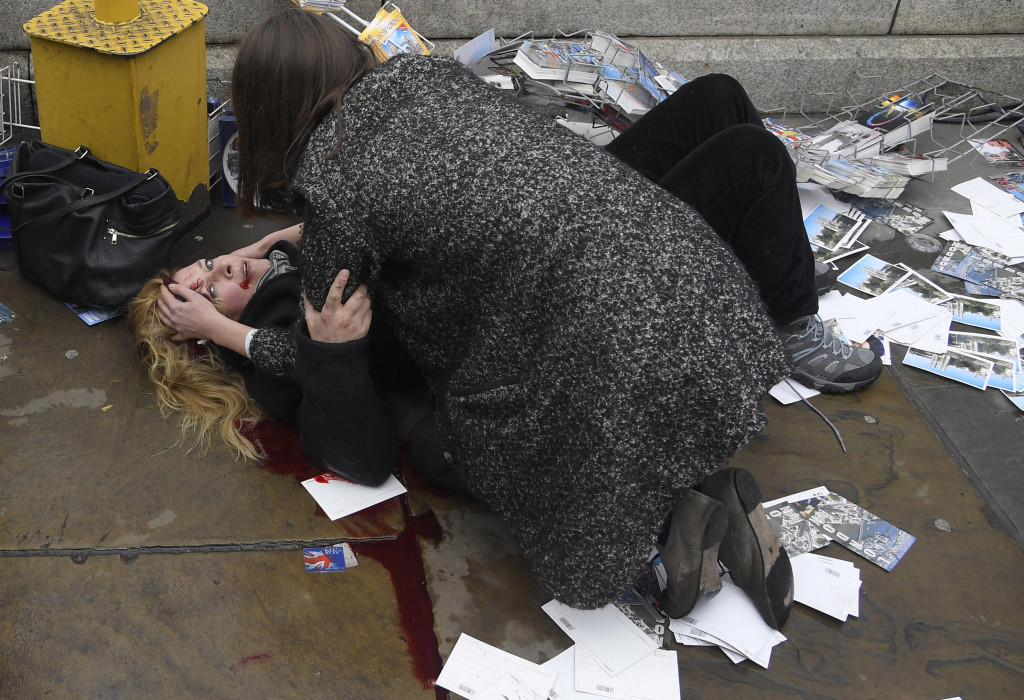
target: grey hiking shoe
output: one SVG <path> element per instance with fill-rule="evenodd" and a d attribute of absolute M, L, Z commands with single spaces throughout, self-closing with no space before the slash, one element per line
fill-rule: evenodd
<path fill-rule="evenodd" d="M 881 373 L 882 361 L 872 350 L 855 347 L 832 335 L 819 316 L 815 314 L 803 317 L 783 327 L 780 331 L 784 346 L 794 364 L 793 377 L 805 385 L 823 392 L 838 394 L 857 391 L 871 384 Z"/>

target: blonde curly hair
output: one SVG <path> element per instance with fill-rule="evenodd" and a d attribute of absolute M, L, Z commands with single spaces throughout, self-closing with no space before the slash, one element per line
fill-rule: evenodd
<path fill-rule="evenodd" d="M 259 461 L 265 457 L 242 432 L 243 427 L 259 421 L 265 416 L 262 409 L 246 391 L 241 373 L 231 369 L 213 345 L 197 346 L 191 342 L 178 342 L 171 339 L 176 332 L 162 323 L 157 314 L 157 301 L 166 276 L 173 274 L 165 271 L 147 282 L 129 304 L 126 319 L 137 352 L 156 390 L 158 408 L 165 419 L 174 414 L 181 414 L 181 443 L 186 444 L 191 440 L 190 449 L 198 448 L 204 453 L 209 449 L 214 435 L 218 435 L 238 457 Z"/>

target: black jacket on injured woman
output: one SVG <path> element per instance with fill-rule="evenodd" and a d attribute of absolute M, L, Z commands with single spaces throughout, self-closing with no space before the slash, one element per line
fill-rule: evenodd
<path fill-rule="evenodd" d="M 295 362 L 291 376 L 276 376 L 239 354 L 221 347 L 226 360 L 244 376 L 247 391 L 270 416 L 299 429 L 303 451 L 319 465 L 332 472 L 361 484 L 381 485 L 394 472 L 398 459 L 398 442 L 395 428 L 386 403 L 378 387 L 398 376 L 408 381 L 410 369 L 401 360 L 396 346 L 379 324 L 373 324 L 367 337 L 343 343 L 328 343 L 312 340 L 301 317 L 300 271 L 291 263 L 298 260 L 298 249 L 283 240 L 272 247 L 267 256 L 274 264 L 258 283 L 253 295 L 239 318 L 240 323 L 256 329 L 278 328 L 290 329 L 295 342 Z"/>

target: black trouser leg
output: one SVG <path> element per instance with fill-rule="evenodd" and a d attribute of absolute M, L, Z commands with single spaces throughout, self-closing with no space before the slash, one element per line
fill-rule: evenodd
<path fill-rule="evenodd" d="M 708 75 L 690 82 L 647 114 L 607 146 L 607 150 L 694 207 L 735 252 L 757 285 L 772 318 L 780 325 L 817 311 L 813 258 L 806 235 L 795 180 L 795 168 L 784 144 L 764 129 L 761 120 L 740 84 L 726 75 Z"/>

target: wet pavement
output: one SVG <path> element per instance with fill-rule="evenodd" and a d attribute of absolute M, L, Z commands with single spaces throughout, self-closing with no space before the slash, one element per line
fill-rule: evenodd
<path fill-rule="evenodd" d="M 120 319 L 90 327 L 14 273 L 0 273 L 0 301 L 19 314 L 0 334 L 0 697 L 163 697 L 167 696 L 397 698 L 446 696 L 430 684 L 461 632 L 533 661 L 547 660 L 572 643 L 539 608 L 548 599 L 530 576 L 508 531 L 481 506 L 432 488 L 404 469 L 409 495 L 332 523 L 298 482 L 318 472 L 299 451 L 294 433 L 273 424 L 261 426 L 260 439 L 270 457 L 264 466 L 235 461 L 222 447 L 201 455 L 178 446 L 176 425 L 162 419 Z M 798 604 L 767 670 L 748 663 L 734 665 L 716 648 L 677 647 L 683 697 L 991 698 L 1017 696 L 1024 671 L 1024 603 L 1016 586 L 1024 577 L 1024 498 L 1022 413 L 999 393 L 961 386 L 896 363 L 874 385 L 859 394 L 811 399 L 841 431 L 848 451 L 844 453 L 829 426 L 801 403 L 786 407 L 766 399 L 767 428 L 732 460 L 756 474 L 767 500 L 822 484 L 914 535 L 918 540 L 890 573 L 832 544 L 821 553 L 854 562 L 862 570 L 861 615 L 841 623 Z M 282 222 L 241 223 L 233 210 L 216 205 L 175 254 L 179 264 L 249 242 Z M 903 198 L 939 220 L 925 234 L 946 230 L 940 210 L 969 212 L 967 201 L 949 192 L 949 185 L 999 169 L 966 156 L 932 182 L 914 181 Z M 876 256 L 926 271 L 936 256 L 873 223 L 864 237 Z M 351 541 L 360 565 L 343 573 L 305 573 L 303 547 Z M 424 396 L 394 396 L 402 431 L 424 410 Z M 947 277 L 942 285 L 962 293 Z"/>

